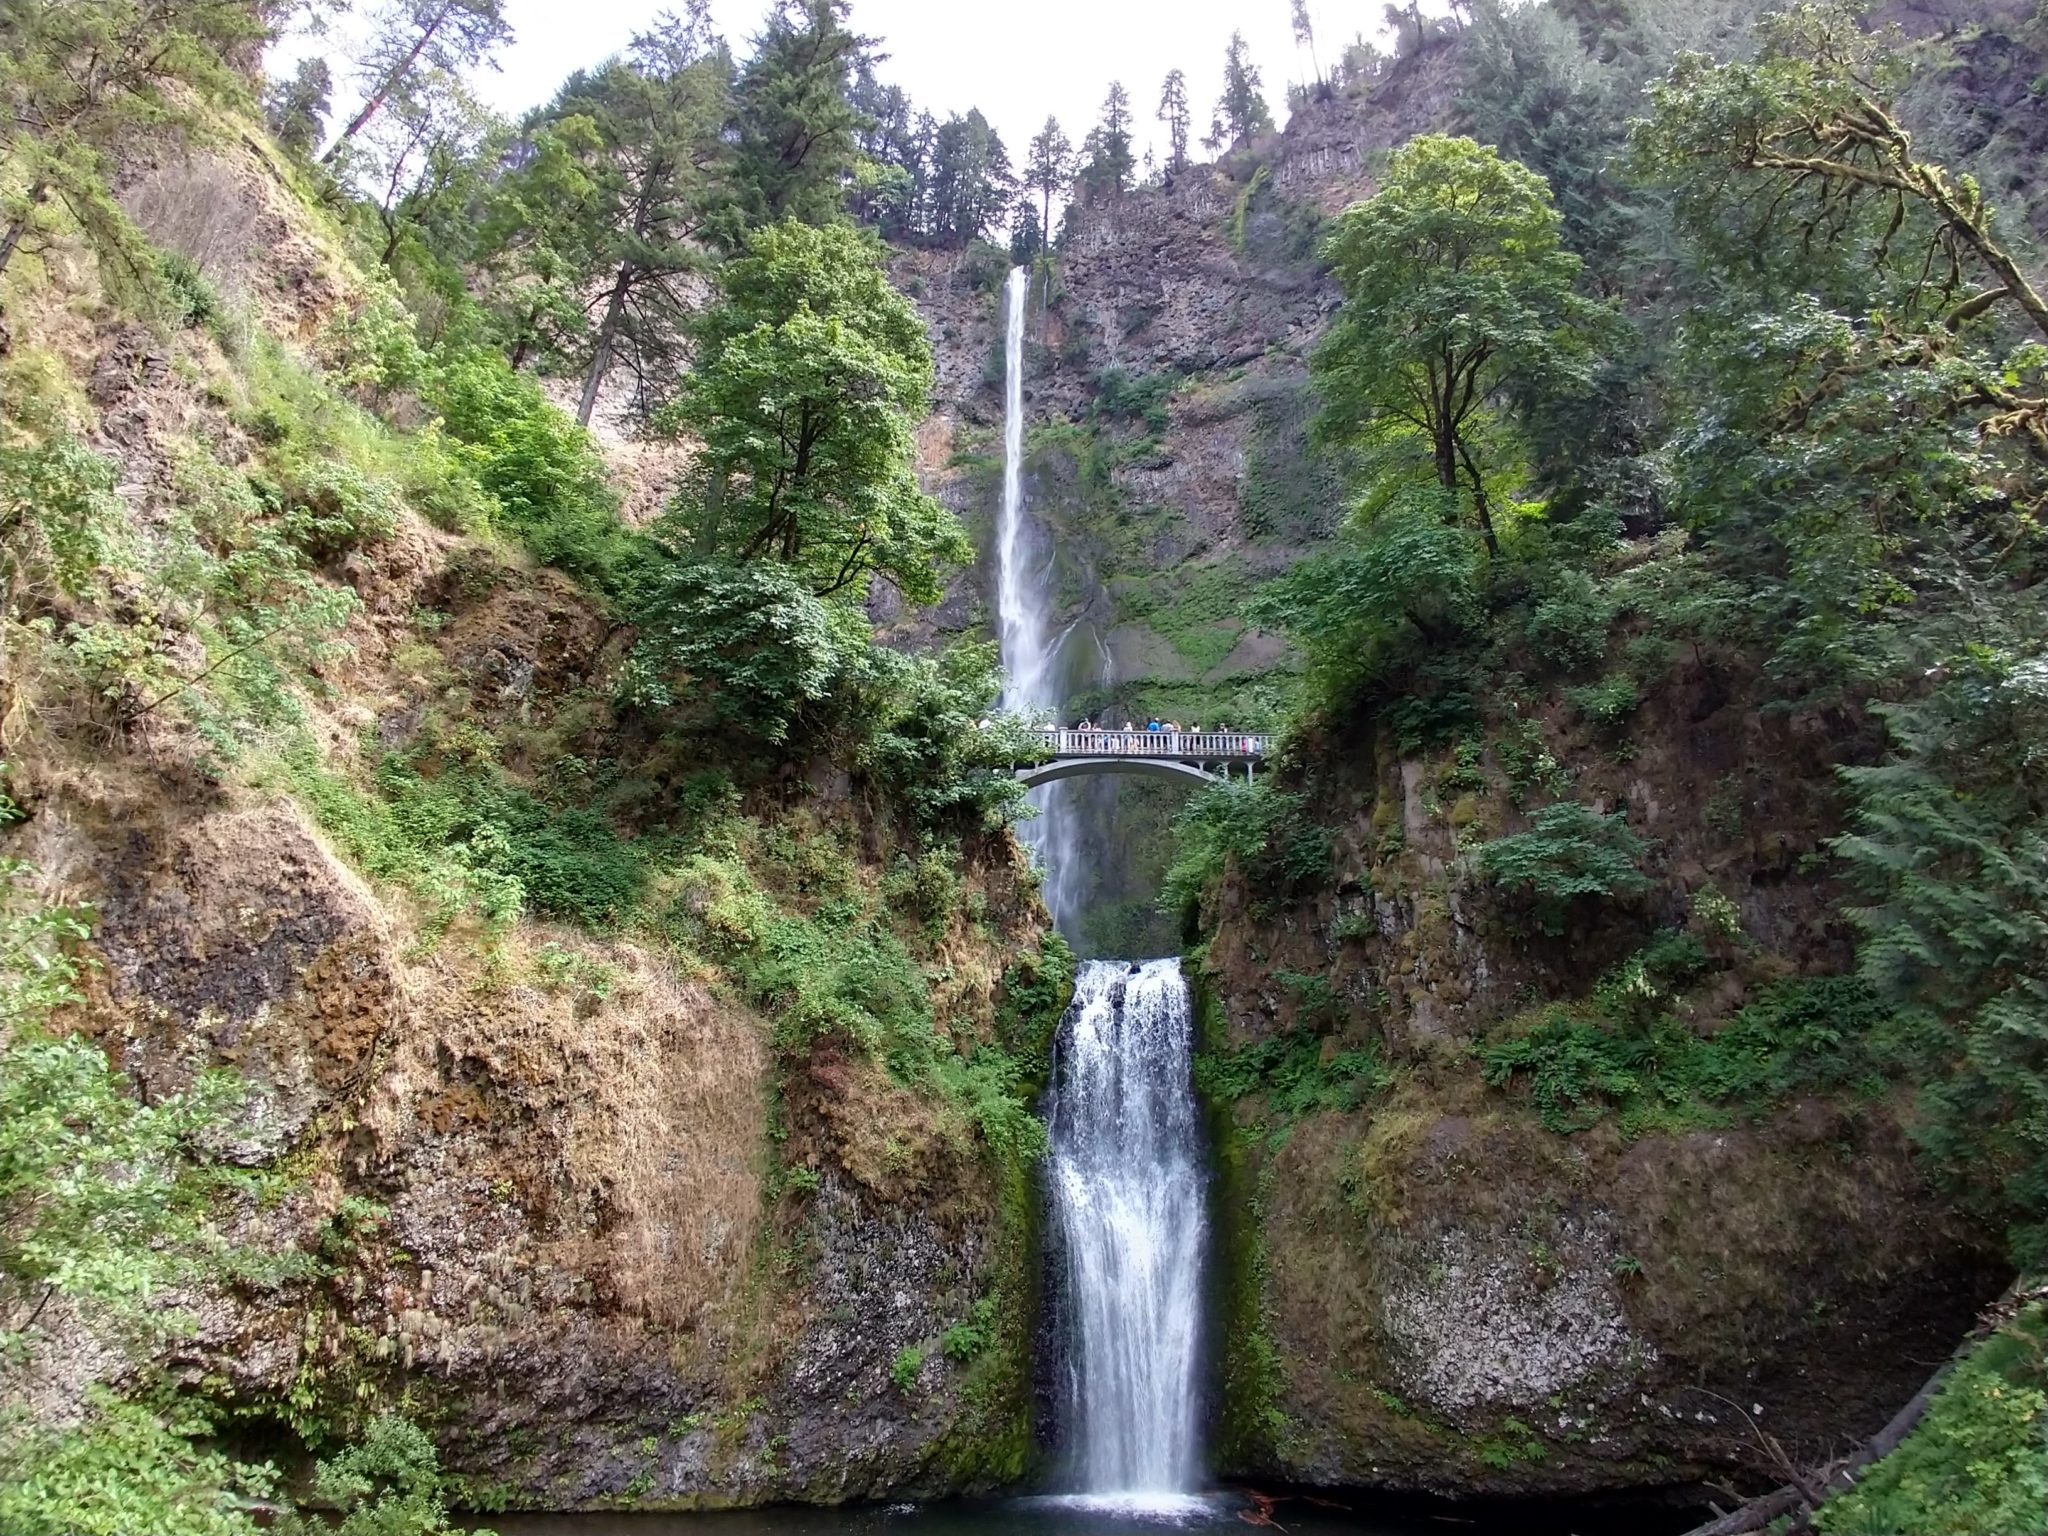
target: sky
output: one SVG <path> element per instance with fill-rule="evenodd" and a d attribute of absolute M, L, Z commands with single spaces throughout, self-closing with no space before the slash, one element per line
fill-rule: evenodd
<path fill-rule="evenodd" d="M 1186 73 L 1198 144 L 1220 89 L 1223 54 L 1232 30 L 1242 30 L 1277 121 L 1284 122 L 1286 85 L 1310 77 L 1308 54 L 1294 45 L 1288 0 L 1036 0 L 1026 5 L 996 5 L 983 0 L 853 0 L 852 25 L 879 41 L 887 59 L 877 72 L 938 118 L 978 106 L 996 127 L 1016 164 L 1048 113 L 1056 115 L 1076 145 L 1096 119 L 1111 79 L 1124 82 L 1135 106 L 1139 158 L 1149 143 L 1163 155 L 1164 129 L 1155 119 L 1161 81 L 1176 66 Z M 545 101 L 568 73 L 611 56 L 673 0 L 505 0 L 516 41 L 474 85 L 485 101 L 510 117 Z M 1310 0 L 1324 69 L 1353 35 L 1378 30 L 1382 0 Z M 765 0 L 712 0 L 713 16 L 742 57 L 765 9 Z M 282 44 L 271 63 L 274 70 L 302 53 L 345 46 L 345 33 L 320 44 Z M 337 79 L 336 110 L 345 115 L 355 105 L 347 82 Z"/>

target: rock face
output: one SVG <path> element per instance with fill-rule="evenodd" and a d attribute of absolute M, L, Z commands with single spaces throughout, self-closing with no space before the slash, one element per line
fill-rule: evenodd
<path fill-rule="evenodd" d="M 1739 676 L 1681 667 L 1646 700 L 1627 763 L 1596 752 L 1563 713 L 1540 720 L 1542 749 L 1575 766 L 1582 800 L 1617 808 L 1661 847 L 1658 888 L 1638 903 L 1577 912 L 1561 934 L 1545 934 L 1460 858 L 1464 838 L 1523 826 L 1492 758 L 1406 757 L 1372 738 L 1315 743 L 1308 793 L 1336 838 L 1331 874 L 1288 896 L 1228 883 L 1204 962 L 1211 1052 L 1306 1039 L 1311 1062 L 1366 1051 L 1386 1074 L 1356 1105 L 1291 1114 L 1267 1095 L 1215 1101 L 1230 1275 L 1220 1439 L 1228 1467 L 1297 1481 L 1513 1492 L 1595 1489 L 1757 1467 L 1757 1430 L 1814 1451 L 1881 1426 L 2005 1280 L 1996 1238 L 1957 1216 L 1925 1181 L 1907 1134 L 1912 1104 L 1901 1088 L 1811 1089 L 1713 1108 L 1576 1113 L 1546 1125 L 1525 1082 L 1483 1074 L 1481 1049 L 1558 1007 L 1586 1008 L 1595 983 L 1665 933 L 1703 934 L 1701 976 L 1668 995 L 1673 1027 L 1709 1039 L 1788 978 L 1841 971 L 1849 955 L 1833 890 L 1809 857 L 1837 827 L 1830 760 L 1859 750 L 1857 721 L 1794 716 L 1762 721 Z M 1721 910 L 1719 937 L 1700 928 L 1698 912 Z"/>

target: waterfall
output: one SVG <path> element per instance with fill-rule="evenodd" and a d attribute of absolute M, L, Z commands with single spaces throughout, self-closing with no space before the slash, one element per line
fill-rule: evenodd
<path fill-rule="evenodd" d="M 1039 721 L 1054 716 L 1063 702 L 1057 663 L 1061 638 L 1052 633 L 1053 566 L 1050 553 L 1027 520 L 1023 478 L 1024 435 L 1024 349 L 1030 277 L 1027 267 L 1012 268 L 1006 284 L 1004 465 L 997 533 L 997 609 L 999 649 L 1005 680 L 1002 709 Z M 1033 791 L 1032 799 L 1040 814 L 1019 829 L 1042 871 L 1045 902 L 1059 928 L 1070 931 L 1078 891 L 1072 817 L 1063 814 L 1068 786 L 1056 783 Z"/>
<path fill-rule="evenodd" d="M 1082 966 L 1062 1029 L 1049 1104 L 1049 1191 L 1064 1269 L 1060 1308 L 1066 1322 L 1064 1427 L 1084 1498 L 1157 1509 L 1184 1506 L 1199 1480 L 1197 1416 L 1203 1254 L 1206 1237 L 1206 1177 L 1191 1080 L 1191 1016 L 1177 959 L 1142 963 L 1092 961 Z M 1041 720 L 1062 708 L 1065 682 L 1051 611 L 1055 590 L 1053 552 L 1027 514 L 1024 480 L 1024 351 L 1030 272 L 1018 267 L 1006 284 L 1004 469 L 997 535 L 997 615 L 1007 711 Z M 1071 936 L 1082 891 L 1071 784 L 1053 783 L 1033 792 L 1041 814 L 1020 827 L 1043 874 L 1046 904 L 1058 927 Z"/>
<path fill-rule="evenodd" d="M 1153 1504 L 1178 1502 L 1196 1487 L 1200 1476 L 1197 1413 L 1203 1261 L 1207 1230 L 1205 1164 L 1191 1081 L 1191 1011 L 1178 959 L 1133 964 L 1095 961 L 1082 966 L 1062 1035 L 1049 1116 L 1051 1195 L 1058 1242 L 1065 1264 L 1064 1310 L 1068 1319 L 1065 1413 L 1084 1495 Z"/>

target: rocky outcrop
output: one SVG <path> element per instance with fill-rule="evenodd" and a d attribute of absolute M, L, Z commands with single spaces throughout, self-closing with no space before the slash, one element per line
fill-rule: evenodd
<path fill-rule="evenodd" d="M 1307 1037 L 1311 1062 L 1363 1051 L 1385 1074 L 1353 1107 L 1319 1107 L 1296 1119 L 1261 1093 L 1212 1106 L 1223 1164 L 1229 1316 L 1222 1437 L 1231 1467 L 1294 1481 L 1496 1492 L 1588 1490 L 1769 1467 L 1767 1434 L 1798 1457 L 1874 1431 L 2005 1282 L 2000 1245 L 1931 1187 L 1909 1139 L 1910 1090 L 1876 1081 L 1805 1086 L 1707 1107 L 1684 1096 L 1602 1112 L 1607 1085 L 1579 1078 L 1574 1111 L 1547 1125 L 1525 1078 L 1486 1073 L 1480 1052 L 1558 1007 L 1585 1010 L 1596 984 L 1663 934 L 1690 932 L 1715 957 L 1666 996 L 1653 975 L 1639 984 L 1682 1032 L 1710 1039 L 1787 978 L 1841 971 L 1851 955 L 1817 851 L 1839 825 L 1831 760 L 1856 753 L 1862 726 L 1843 716 L 1760 716 L 1738 669 L 1685 665 L 1652 692 L 1623 752 L 1604 751 L 1560 710 L 1523 743 L 1573 767 L 1583 802 L 1618 809 L 1658 847 L 1655 890 L 1636 901 L 1582 906 L 1554 936 L 1484 880 L 1466 851 L 1474 840 L 1524 826 L 1497 757 L 1405 756 L 1373 736 L 1312 743 L 1303 787 L 1335 836 L 1331 874 L 1289 897 L 1230 881 L 1203 962 L 1212 1053 Z"/>

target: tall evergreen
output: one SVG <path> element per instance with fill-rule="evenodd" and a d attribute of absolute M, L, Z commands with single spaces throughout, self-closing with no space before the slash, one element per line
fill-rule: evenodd
<path fill-rule="evenodd" d="M 1118 197 L 1128 188 L 1135 165 L 1131 127 L 1132 117 L 1129 95 L 1120 82 L 1112 82 L 1104 102 L 1100 119 L 1085 140 L 1080 176 L 1084 189 L 1091 198 L 1099 196 Z"/>
<path fill-rule="evenodd" d="M 1025 184 L 1039 195 L 1038 250 L 1050 249 L 1050 206 L 1053 196 L 1066 188 L 1074 173 L 1073 147 L 1055 117 L 1049 115 L 1043 127 L 1030 143 L 1024 175 Z"/>
<path fill-rule="evenodd" d="M 1216 107 L 1211 130 L 1203 144 L 1212 149 L 1237 149 L 1259 134 L 1271 131 L 1274 125 L 1263 95 L 1261 71 L 1250 60 L 1248 47 L 1241 32 L 1233 32 L 1226 53 L 1223 88 Z"/>
<path fill-rule="evenodd" d="M 549 115 L 586 117 L 596 133 L 589 174 L 594 187 L 586 219 L 576 237 L 587 240 L 592 255 L 587 271 L 608 274 L 586 309 L 593 320 L 578 358 L 583 378 L 577 416 L 587 424 L 607 375 L 617 363 L 632 371 L 643 408 L 659 403 L 676 372 L 690 303 L 683 279 L 706 264 L 703 240 L 732 205 L 725 176 L 730 152 L 723 136 L 732 78 L 731 56 L 711 28 L 707 0 L 693 0 L 687 12 L 636 38 L 626 58 L 570 80 Z"/>
<path fill-rule="evenodd" d="M 852 100 L 852 87 L 872 41 L 847 28 L 848 0 L 775 0 L 733 90 L 733 156 L 727 175 L 731 206 L 718 234 L 727 244 L 738 245 L 747 230 L 792 218 L 819 225 L 842 211 L 858 154 L 857 136 L 866 122 Z"/>
<path fill-rule="evenodd" d="M 1167 126 L 1169 143 L 1168 174 L 1176 174 L 1186 166 L 1191 117 L 1184 72 L 1175 68 L 1165 77 L 1156 118 Z"/>

